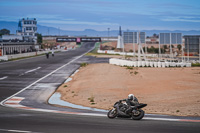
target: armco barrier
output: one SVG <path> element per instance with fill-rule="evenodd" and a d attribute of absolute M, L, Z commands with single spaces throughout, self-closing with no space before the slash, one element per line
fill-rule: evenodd
<path fill-rule="evenodd" d="M 156 62 L 140 61 L 132 61 L 120 59 L 111 58 L 109 61 L 109 64 L 117 65 L 121 66 L 125 66 L 140 67 L 157 67 L 161 68 L 170 67 L 191 67 L 191 63 L 185 63 L 181 62 L 183 63 L 169 62 Z"/>

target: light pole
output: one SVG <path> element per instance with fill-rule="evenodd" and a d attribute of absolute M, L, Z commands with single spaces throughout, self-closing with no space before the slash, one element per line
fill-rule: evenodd
<path fill-rule="evenodd" d="M 159 38 L 159 62 L 161 59 L 161 55 L 160 57 L 161 53 L 160 44 L 160 40 Z M 160 38 L 160 34 L 159 37 Z M 164 39 L 165 39 L 165 38 L 164 37 Z"/>
<path fill-rule="evenodd" d="M 170 34 L 170 63 L 172 60 L 172 48 L 171 43 L 172 45 L 171 38 L 171 32 Z"/>
<path fill-rule="evenodd" d="M 200 36 L 199 38 L 199 64 L 200 62 Z"/>
<path fill-rule="evenodd" d="M 140 52 L 141 48 L 140 42 L 141 44 L 140 36 L 140 32 L 136 33 L 138 34 L 138 61 L 141 61 L 141 50 Z"/>
<path fill-rule="evenodd" d="M 127 29 L 128 39 L 127 45 L 128 44 L 129 46 L 129 29 Z M 127 56 L 127 53 L 126 54 Z"/>
<path fill-rule="evenodd" d="M 184 55 L 185 57 L 184 52 L 184 47 L 182 42 L 182 62 L 184 62 Z"/>
<path fill-rule="evenodd" d="M 145 41 L 144 39 L 145 47 L 145 53 L 147 57 L 147 48 L 146 39 L 146 35 L 145 37 Z"/>
<path fill-rule="evenodd" d="M 109 40 L 109 34 L 110 28 L 108 28 L 108 42 Z"/>
<path fill-rule="evenodd" d="M 187 39 L 187 62 L 189 62 L 189 36 Z"/>
<path fill-rule="evenodd" d="M 136 40 L 134 33 L 136 32 L 133 32 L 133 58 L 134 60 L 135 52 L 135 38 Z"/>

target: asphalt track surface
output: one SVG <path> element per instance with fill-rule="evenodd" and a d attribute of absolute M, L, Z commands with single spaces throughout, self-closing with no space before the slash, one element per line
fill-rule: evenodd
<path fill-rule="evenodd" d="M 34 111 L 0 106 L 0 132 L 4 133 L 15 132 L 26 132 L 49 133 L 79 133 L 77 132 L 86 133 L 128 133 L 132 132 L 143 133 L 162 133 L 172 133 L 170 132 L 179 133 L 200 133 L 200 122 L 188 122 L 154 120 L 150 120 L 144 119 L 139 121 L 135 121 L 128 119 L 109 119 L 105 117 L 95 116 L 87 116 L 71 114 L 65 114 L 46 112 Z M 20 94 L 19 95 L 27 98 L 27 100 L 22 102 L 23 105 L 30 106 L 36 108 L 52 109 L 72 111 L 78 112 L 97 113 L 91 111 L 72 109 L 63 108 L 52 106 L 47 104 L 47 99 L 51 94 L 55 90 L 51 89 L 57 87 L 65 81 L 66 77 L 73 73 L 77 69 L 79 68 L 79 64 L 82 62 L 96 63 L 107 62 L 107 59 L 95 59 L 94 57 L 80 56 L 89 50 L 94 46 L 94 43 L 86 43 L 80 48 L 72 51 L 62 52 L 55 54 L 55 57 L 51 57 L 48 59 L 44 56 L 37 57 L 28 59 L 4 63 L 0 63 L 0 102 L 30 85 L 53 71 L 66 64 L 70 62 L 70 63 L 56 72 L 45 78 L 41 80 Z M 45 85 L 50 84 L 49 89 L 38 89 L 38 87 L 42 85 L 47 86 Z M 44 91 L 46 96 L 41 97 Z M 38 99 L 35 102 L 32 98 Z M 65 70 L 66 74 L 62 74 Z M 35 87 L 36 89 L 32 88 Z"/>

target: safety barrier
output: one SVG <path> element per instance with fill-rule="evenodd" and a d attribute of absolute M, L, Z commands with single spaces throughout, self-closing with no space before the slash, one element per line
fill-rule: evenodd
<path fill-rule="evenodd" d="M 122 66 L 140 67 L 156 67 L 160 68 L 171 67 L 191 67 L 191 63 L 179 62 L 163 62 L 147 61 L 132 61 L 120 59 L 112 58 L 109 60 L 109 64 L 117 65 Z"/>
<path fill-rule="evenodd" d="M 8 55 L 0 56 L 0 62 L 2 60 L 6 61 L 11 59 L 15 59 L 19 58 L 26 57 L 34 56 L 44 54 L 48 52 L 52 52 L 49 50 L 45 51 L 31 52 L 26 53 L 16 54 Z M 62 51 L 60 49 L 58 50 L 54 50 L 54 52 L 58 51 Z"/>
<path fill-rule="evenodd" d="M 116 52 L 112 50 L 98 50 L 97 53 L 108 54 L 120 55 L 133 56 L 133 54 L 136 56 L 139 54 L 137 53 L 134 54 L 133 52 Z M 145 54 L 146 57 L 158 57 L 158 55 L 156 54 Z M 140 55 L 143 56 L 143 54 Z"/>

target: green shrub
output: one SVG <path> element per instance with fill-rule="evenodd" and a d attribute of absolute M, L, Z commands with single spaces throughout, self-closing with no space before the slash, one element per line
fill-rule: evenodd
<path fill-rule="evenodd" d="M 133 73 L 136 75 L 139 73 L 136 71 Z"/>
<path fill-rule="evenodd" d="M 92 96 L 89 98 L 87 99 L 91 102 L 94 102 L 94 97 Z"/>
<path fill-rule="evenodd" d="M 126 66 L 126 69 L 131 69 L 132 71 L 133 67 L 127 66 Z"/>
<path fill-rule="evenodd" d="M 200 67 L 200 63 L 192 63 L 192 67 Z"/>
<path fill-rule="evenodd" d="M 83 67 L 87 66 L 89 64 L 87 63 L 81 63 L 80 66 Z"/>

